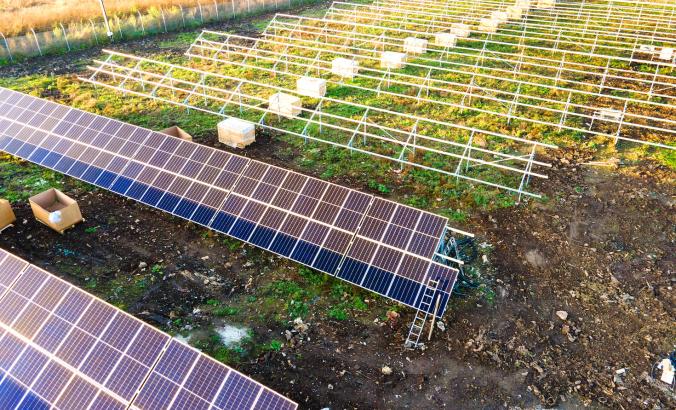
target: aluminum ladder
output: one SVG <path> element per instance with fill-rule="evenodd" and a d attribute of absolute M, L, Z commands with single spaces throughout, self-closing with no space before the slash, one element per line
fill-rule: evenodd
<path fill-rule="evenodd" d="M 438 288 L 439 282 L 438 280 L 430 278 L 428 281 L 413 322 L 411 326 L 405 343 L 405 347 L 410 348 L 417 348 L 419 345 L 419 340 L 423 332 L 427 319 L 430 314 L 434 314 L 437 312 L 430 312 L 432 305 L 434 296 Z"/>

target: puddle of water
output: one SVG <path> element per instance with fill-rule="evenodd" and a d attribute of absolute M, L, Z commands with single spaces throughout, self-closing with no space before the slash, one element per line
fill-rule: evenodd
<path fill-rule="evenodd" d="M 242 340 L 248 336 L 248 329 L 234 326 L 226 324 L 215 329 L 215 330 L 219 335 L 223 344 L 226 346 L 232 346 L 238 344 Z"/>

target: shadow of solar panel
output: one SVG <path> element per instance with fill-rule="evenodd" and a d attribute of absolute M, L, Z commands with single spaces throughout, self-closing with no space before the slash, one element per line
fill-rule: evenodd
<path fill-rule="evenodd" d="M 116 308 L 90 296 L 60 279 L 5 252 L 0 250 L 0 272 L 13 272 L 16 279 L 0 298 L 0 409 L 50 408 L 77 409 L 125 409 L 129 407 L 141 409 L 190 409 L 229 408 L 230 403 L 242 403 L 245 408 L 260 408 L 272 402 L 272 409 L 296 409 L 296 404 L 214 360 L 156 330 Z"/>
<path fill-rule="evenodd" d="M 432 214 L 252 160 L 140 128 L 6 90 L 0 88 L 0 113 L 3 107 L 22 118 L 29 118 L 54 128 L 50 134 L 0 114 L 0 119 L 7 130 L 0 135 L 0 149 L 90 183 L 241 240 L 414 307 L 421 288 L 426 286 L 428 266 L 445 231 L 447 219 Z M 30 110 L 33 104 L 41 109 L 39 114 Z M 56 123 L 46 121 L 53 117 Z"/>

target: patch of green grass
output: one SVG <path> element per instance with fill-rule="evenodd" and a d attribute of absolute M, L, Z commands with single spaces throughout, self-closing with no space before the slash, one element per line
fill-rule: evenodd
<path fill-rule="evenodd" d="M 486 302 L 489 306 L 493 306 L 495 303 L 496 294 L 495 292 L 491 287 L 484 283 L 482 283 L 479 287 L 478 289 L 482 297 Z"/>
<path fill-rule="evenodd" d="M 336 299 L 342 299 L 345 294 L 350 295 L 352 290 L 347 283 L 340 281 L 341 282 L 336 282 L 332 285 L 330 293 L 331 296 Z"/>
<path fill-rule="evenodd" d="M 89 277 L 91 278 L 87 278 L 85 282 L 85 287 L 88 289 L 96 289 L 98 282 L 96 278 L 94 277 Z"/>
<path fill-rule="evenodd" d="M 450 220 L 460 222 L 464 222 L 468 219 L 468 215 L 467 212 L 460 209 L 459 209 L 451 211 L 449 216 Z"/>
<path fill-rule="evenodd" d="M 475 204 L 476 205 L 480 207 L 485 209 L 489 203 L 489 199 L 487 195 L 485 194 L 483 189 L 477 189 L 472 193 L 472 197 Z"/>
<path fill-rule="evenodd" d="M 309 308 L 308 302 L 313 295 L 303 288 L 296 282 L 287 280 L 273 282 L 269 287 L 270 292 L 277 299 L 271 303 L 277 304 L 280 302 L 284 303 L 285 309 L 288 316 L 292 318 L 308 316 Z"/>
<path fill-rule="evenodd" d="M 287 280 L 282 280 L 274 282 L 270 285 L 270 288 L 275 295 L 283 298 L 290 297 L 299 297 L 303 295 L 305 291 L 301 288 L 299 284 L 293 281 Z"/>
<path fill-rule="evenodd" d="M 377 191 L 383 194 L 387 194 L 391 192 L 390 188 L 389 188 L 384 184 L 378 182 L 372 179 L 368 181 L 368 187 L 372 189 Z"/>
<path fill-rule="evenodd" d="M 235 315 L 240 311 L 237 308 L 229 306 L 222 306 L 214 309 L 212 312 L 215 316 L 220 317 L 231 316 Z"/>
<path fill-rule="evenodd" d="M 63 175 L 23 161 L 11 156 L 2 154 L 0 157 L 0 197 L 4 198 L 13 203 L 25 201 L 30 197 L 36 194 L 53 187 L 62 189 L 64 179 Z"/>
<path fill-rule="evenodd" d="M 297 317 L 303 318 L 307 316 L 309 312 L 309 305 L 303 301 L 292 300 L 287 303 L 286 308 L 289 316 L 293 318 L 299 318 Z"/>
<path fill-rule="evenodd" d="M 280 341 L 275 339 L 270 342 L 268 346 L 268 349 L 272 351 L 280 351 L 284 344 L 284 343 Z"/>
<path fill-rule="evenodd" d="M 357 296 L 354 296 L 352 300 L 352 307 L 357 310 L 364 311 L 368 310 L 368 306 L 361 297 Z"/>
<path fill-rule="evenodd" d="M 312 285 L 321 285 L 327 282 L 328 278 L 326 274 L 316 271 L 308 267 L 304 266 L 300 266 L 298 270 L 299 275 L 307 280 L 308 283 Z"/>
<path fill-rule="evenodd" d="M 336 306 L 330 309 L 327 314 L 329 318 L 342 321 L 343 320 L 347 319 L 347 313 L 342 307 Z"/>
<path fill-rule="evenodd" d="M 657 155 L 657 159 L 665 165 L 673 170 L 676 170 L 676 150 L 670 150 L 662 149 Z"/>
<path fill-rule="evenodd" d="M 184 33 L 180 33 L 167 40 L 160 41 L 156 43 L 159 48 L 187 48 L 197 38 L 198 34 L 197 32 L 188 32 Z"/>
<path fill-rule="evenodd" d="M 233 238 L 228 237 L 224 237 L 222 241 L 223 245 L 227 247 L 231 252 L 233 252 L 239 249 L 240 249 L 243 244 L 242 242 Z"/>
<path fill-rule="evenodd" d="M 105 299 L 112 304 L 123 310 L 137 302 L 146 293 L 147 289 L 156 279 L 149 273 L 144 275 L 121 275 L 108 281 L 98 280 L 96 284 L 97 294 Z"/>

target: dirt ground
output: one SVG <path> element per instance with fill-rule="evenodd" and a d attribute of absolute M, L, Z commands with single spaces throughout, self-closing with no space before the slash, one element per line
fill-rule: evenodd
<path fill-rule="evenodd" d="M 556 150 L 548 180 L 532 187 L 548 198 L 494 211 L 478 211 L 462 228 L 478 234 L 474 244 L 480 255 L 471 264 L 491 293 L 454 298 L 443 322 L 445 330 L 437 329 L 423 352 L 402 348 L 414 312 L 404 308 L 399 319 L 387 322 L 372 312 L 389 308 L 382 298 L 369 302 L 369 313 L 341 321 L 324 319 L 313 306 L 305 321 L 309 329 L 297 332 L 291 323 L 253 321 L 255 335 L 292 335 L 282 348 L 236 363 L 238 369 L 295 400 L 305 409 L 436 408 L 573 408 L 664 409 L 676 407 L 676 397 L 648 377 L 652 365 L 676 345 L 676 183 L 675 172 L 647 163 L 630 167 L 588 163 L 598 158 L 582 150 Z M 87 221 L 62 236 L 49 231 L 33 220 L 27 203 L 16 205 L 18 225 L 0 235 L 0 246 L 124 308 L 140 318 L 164 329 L 177 317 L 201 316 L 194 309 L 214 297 L 235 300 L 255 293 L 273 275 L 294 275 L 295 265 L 249 246 L 231 247 L 199 227 L 107 192 L 84 190 L 68 180 L 62 188 L 79 201 Z M 67 58 L 57 57 L 32 65 L 19 65 L 1 70 L 0 75 L 14 76 L 56 67 L 63 73 L 82 68 L 66 65 Z M 252 157 L 286 166 L 277 145 L 258 143 L 246 152 Z M 163 266 L 161 274 L 152 277 L 141 264 Z M 118 289 L 129 289 L 129 281 L 144 281 L 130 294 L 120 294 Z M 383 366 L 391 367 L 392 374 L 383 374 Z"/>

